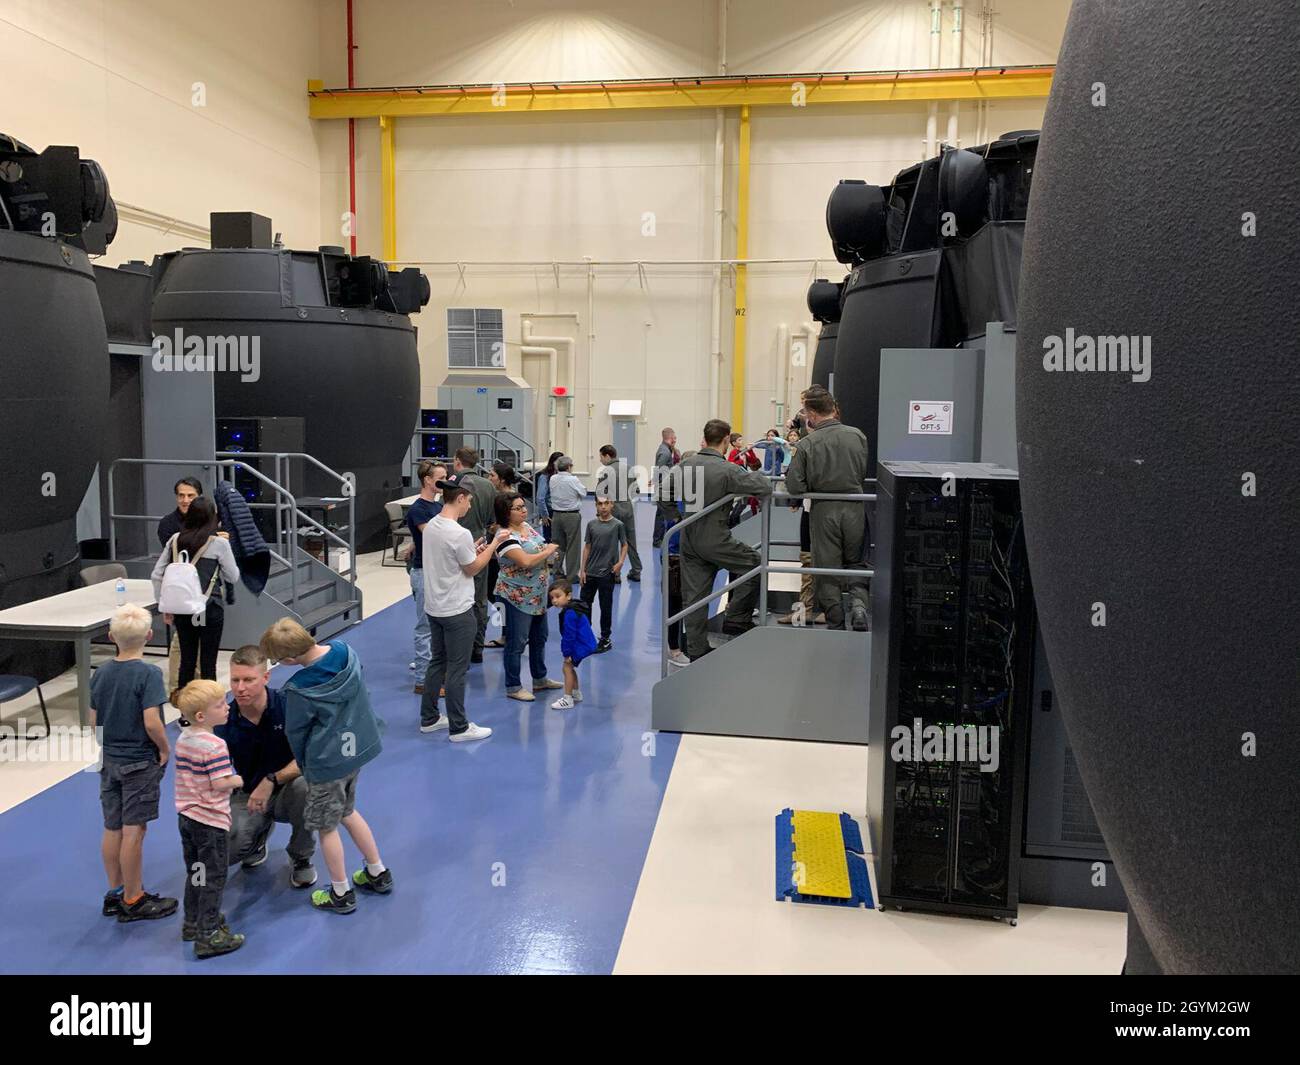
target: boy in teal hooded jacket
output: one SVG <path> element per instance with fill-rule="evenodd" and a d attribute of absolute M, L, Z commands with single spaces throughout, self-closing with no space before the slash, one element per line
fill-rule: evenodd
<path fill-rule="evenodd" d="M 313 892 L 312 901 L 315 908 L 346 915 L 356 909 L 355 887 L 382 895 L 392 891 L 393 877 L 382 861 L 372 832 L 355 805 L 356 782 L 361 768 L 381 752 L 381 723 L 373 712 L 356 652 L 339 640 L 322 645 L 295 620 L 283 617 L 264 633 L 260 645 L 269 660 L 304 666 L 284 684 L 286 737 L 308 787 L 303 826 L 317 832 L 331 881 L 330 888 Z M 366 864 L 347 881 L 344 848 L 338 829 L 341 823 L 363 856 Z"/>

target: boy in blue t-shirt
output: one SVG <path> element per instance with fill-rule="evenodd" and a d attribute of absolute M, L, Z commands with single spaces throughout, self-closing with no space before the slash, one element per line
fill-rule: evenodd
<path fill-rule="evenodd" d="M 176 913 L 179 900 L 149 894 L 142 885 L 142 849 L 148 823 L 158 817 L 161 782 L 170 751 L 160 708 L 167 700 L 161 669 L 143 661 L 143 650 L 152 628 L 153 617 L 144 608 L 129 604 L 115 610 L 108 633 L 118 648 L 117 657 L 97 668 L 90 685 L 90 724 L 99 730 L 102 753 L 100 796 L 104 827 L 101 854 L 110 889 L 103 899 L 102 914 L 123 923 L 164 918 Z"/>

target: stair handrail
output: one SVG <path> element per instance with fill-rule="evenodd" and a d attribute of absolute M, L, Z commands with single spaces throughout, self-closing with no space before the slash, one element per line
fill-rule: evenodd
<path fill-rule="evenodd" d="M 773 563 L 770 557 L 771 537 L 771 507 L 776 499 L 834 500 L 871 502 L 877 499 L 877 493 L 774 492 L 759 498 L 761 512 L 760 531 L 760 560 L 758 564 L 705 597 L 674 614 L 669 615 L 669 552 L 672 536 L 724 505 L 729 506 L 736 500 L 749 498 L 752 493 L 744 491 L 721 497 L 714 502 L 664 529 L 661 547 L 661 679 L 668 676 L 668 627 L 699 609 L 704 608 L 731 590 L 756 576 L 760 579 L 759 625 L 765 625 L 767 620 L 768 576 L 773 573 L 797 573 L 801 575 L 848 577 L 858 579 L 874 576 L 874 569 L 807 568 L 783 566 Z M 779 475 L 772 480 L 784 480 L 784 475 Z M 873 478 L 863 483 L 876 483 Z"/>
<path fill-rule="evenodd" d="M 115 511 L 114 488 L 114 471 L 118 465 L 149 465 L 186 466 L 191 468 L 227 470 L 244 469 L 277 493 L 286 497 L 290 510 L 297 512 L 296 500 L 290 491 L 250 465 L 239 460 L 219 459 L 209 460 L 167 459 L 123 457 L 113 460 L 109 465 L 106 478 L 109 508 L 109 540 L 110 560 L 116 561 L 116 520 L 141 520 L 158 521 L 164 516 L 119 514 Z M 288 566 L 290 577 L 290 599 L 286 605 L 296 608 L 298 599 L 297 590 L 297 567 L 294 561 L 284 558 L 272 550 L 272 557 Z"/>
<path fill-rule="evenodd" d="M 499 443 L 498 434 L 504 433 L 528 449 L 532 456 L 531 463 L 535 468 L 537 464 L 537 451 L 532 443 L 507 428 L 489 429 L 478 429 L 461 427 L 427 428 L 420 427 L 415 430 L 415 436 L 446 435 L 473 435 L 476 439 L 480 436 L 488 436 Z M 526 477 L 530 483 L 534 483 L 536 470 L 519 470 L 520 475 Z M 417 467 L 422 458 L 417 457 L 412 465 Z"/>
<path fill-rule="evenodd" d="M 344 487 L 343 495 L 348 500 L 348 540 L 344 541 L 330 530 L 316 522 L 299 509 L 295 515 L 295 534 L 299 533 L 296 519 L 300 518 L 319 529 L 339 546 L 348 549 L 349 565 L 346 573 L 355 592 L 357 583 L 355 484 L 351 479 L 326 465 L 313 455 L 303 452 L 240 452 L 218 451 L 217 456 L 227 456 L 240 454 L 250 457 L 273 457 L 276 461 L 276 479 L 282 477 L 285 485 L 289 484 L 289 458 L 299 458 L 310 462 L 322 471 L 338 480 Z M 277 504 L 277 536 L 281 528 L 281 515 Z M 284 473 L 280 474 L 282 461 L 284 465 Z"/>

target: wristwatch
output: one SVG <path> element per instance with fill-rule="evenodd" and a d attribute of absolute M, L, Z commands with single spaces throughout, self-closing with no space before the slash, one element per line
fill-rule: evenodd
<path fill-rule="evenodd" d="M 276 772 L 267 773 L 267 777 L 273 785 L 273 787 L 278 787 L 278 781 Z"/>

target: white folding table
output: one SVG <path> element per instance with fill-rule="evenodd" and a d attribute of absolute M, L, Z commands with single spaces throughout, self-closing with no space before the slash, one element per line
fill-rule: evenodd
<path fill-rule="evenodd" d="M 58 594 L 0 611 L 0 638 L 74 642 L 76 650 L 76 660 L 79 722 L 83 726 L 88 724 L 91 669 L 91 640 L 107 633 L 112 616 L 118 607 L 114 580 Z M 151 580 L 127 579 L 125 601 L 151 610 L 157 604 Z"/>

